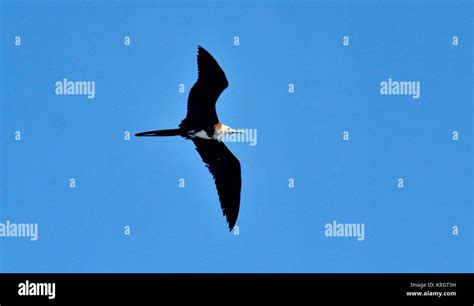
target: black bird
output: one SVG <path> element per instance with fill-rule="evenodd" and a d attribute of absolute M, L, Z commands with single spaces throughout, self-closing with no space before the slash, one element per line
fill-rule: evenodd
<path fill-rule="evenodd" d="M 198 46 L 197 62 L 198 66 L 198 79 L 191 89 L 188 97 L 187 114 L 176 129 L 159 130 L 137 133 L 136 136 L 180 136 L 192 140 L 199 154 L 213 176 L 217 190 L 222 210 L 231 231 L 234 227 L 239 213 L 241 186 L 241 169 L 240 162 L 224 144 L 223 139 L 226 134 L 241 133 L 220 122 L 217 115 L 215 105 L 220 95 L 228 86 L 228 82 L 224 72 L 210 53 L 200 46 Z"/>

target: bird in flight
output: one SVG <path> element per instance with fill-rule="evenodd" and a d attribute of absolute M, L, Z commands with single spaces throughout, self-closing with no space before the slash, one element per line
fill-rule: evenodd
<path fill-rule="evenodd" d="M 198 46 L 197 64 L 198 68 L 198 79 L 191 89 L 188 97 L 187 112 L 186 117 L 182 120 L 177 129 L 156 130 L 138 133 L 135 136 L 178 136 L 192 140 L 200 156 L 212 175 L 214 179 L 219 199 L 223 213 L 226 218 L 230 231 L 234 228 L 239 214 L 241 186 L 241 169 L 240 162 L 226 146 L 223 141 L 225 135 L 241 132 L 221 123 L 218 118 L 215 105 L 220 95 L 228 86 L 228 82 L 224 72 L 210 53 L 200 46 Z"/>

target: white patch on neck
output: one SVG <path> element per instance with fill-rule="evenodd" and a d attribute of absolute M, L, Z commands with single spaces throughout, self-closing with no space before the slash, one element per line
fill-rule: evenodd
<path fill-rule="evenodd" d="M 215 132 L 213 136 L 213 139 L 218 141 L 221 142 L 222 142 L 225 135 L 226 134 L 219 130 Z"/>
<path fill-rule="evenodd" d="M 221 123 L 219 128 L 216 126 L 214 134 L 212 136 L 213 139 L 218 141 L 221 142 L 224 140 L 224 135 L 225 137 L 226 133 L 225 131 L 230 129 L 230 127 L 226 125 L 222 124 Z"/>

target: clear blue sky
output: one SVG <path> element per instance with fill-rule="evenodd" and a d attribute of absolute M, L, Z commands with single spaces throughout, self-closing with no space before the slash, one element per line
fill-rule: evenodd
<path fill-rule="evenodd" d="M 112 4 L 88 1 L 61 2 L 1 1 L 0 13 L 1 183 L 0 222 L 39 223 L 39 239 L 0 238 L 0 270 L 4 272 L 473 272 L 472 145 L 472 6 L 470 2 L 450 1 L 431 3 L 427 1 L 380 2 L 295 2 L 267 1 L 258 5 L 250 1 L 228 2 L 215 1 L 187 2 L 119 1 Z M 221 121 L 236 128 L 258 129 L 257 146 L 234 142 L 227 145 L 241 161 L 243 184 L 238 236 L 226 230 L 213 182 L 190 141 L 177 138 L 123 140 L 123 133 L 175 127 L 184 116 L 188 91 L 196 79 L 196 46 L 200 44 L 213 54 L 226 73 L 230 84 L 217 103 Z M 96 82 L 96 98 L 55 95 L 55 82 L 63 79 Z M 421 97 L 380 95 L 380 83 L 389 79 L 421 82 Z M 341 223 L 364 223 L 365 239 L 326 237 L 324 225 L 335 220 Z M 180 82 L 187 86 L 184 95 L 177 92 Z M 404 178 L 404 189 L 397 189 L 397 178 Z M 342 133 L 349 130 L 351 140 L 343 142 Z M 69 188 L 69 178 L 76 178 L 76 189 Z M 131 226 L 131 236 L 123 235 L 125 225 Z M 459 46 L 452 46 L 452 36 L 459 36 Z M 295 83 L 295 93 L 288 93 L 288 83 Z M 177 186 L 180 178 L 187 180 L 185 189 Z M 349 36 L 350 46 L 342 46 L 344 35 Z M 459 141 L 452 141 L 453 130 L 459 131 Z M 288 178 L 295 179 L 295 188 L 288 188 Z M 123 40 L 128 34 L 132 45 L 125 47 Z M 21 36 L 21 46 L 15 46 L 15 36 Z M 240 36 L 240 46 L 234 46 L 234 36 Z M 15 131 L 21 131 L 21 141 L 15 141 Z M 453 235 L 453 226 L 459 226 L 459 235 Z"/>

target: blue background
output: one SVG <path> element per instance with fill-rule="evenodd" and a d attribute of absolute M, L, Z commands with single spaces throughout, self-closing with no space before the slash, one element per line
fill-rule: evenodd
<path fill-rule="evenodd" d="M 430 3 L 426 1 L 386 2 L 294 2 L 268 1 L 258 4 L 249 1 L 153 2 L 65 2 L 1 1 L 1 151 L 1 184 L 0 221 L 39 223 L 39 241 L 22 238 L 0 238 L 1 272 L 473 272 L 472 149 L 472 3 L 455 1 Z M 219 98 L 218 111 L 221 121 L 235 128 L 257 128 L 257 146 L 241 143 L 227 144 L 242 163 L 243 184 L 238 236 L 228 231 L 219 206 L 212 179 L 190 142 L 177 138 L 123 139 L 124 133 L 176 127 L 185 114 L 187 95 L 197 76 L 196 55 L 198 43 L 212 53 L 226 73 L 230 86 Z M 62 79 L 96 81 L 96 98 L 55 95 L 55 82 Z M 421 97 L 379 95 L 380 82 L 389 79 L 421 82 Z M 365 239 L 324 237 L 324 224 L 334 221 L 345 223 L 365 223 Z M 397 189 L 397 178 L 404 177 L 405 189 Z M 342 36 L 350 36 L 350 46 L 342 46 Z M 14 141 L 14 131 L 22 131 L 22 141 Z M 350 141 L 342 141 L 342 131 L 350 131 Z M 461 138 L 454 142 L 450 135 L 456 129 Z M 295 83 L 295 93 L 288 94 L 288 83 Z M 69 188 L 69 178 L 76 178 L 76 189 Z M 178 179 L 185 178 L 187 188 L 179 188 Z M 131 46 L 124 46 L 123 37 L 131 36 Z M 131 236 L 123 235 L 125 225 L 131 226 Z M 187 86 L 184 95 L 178 92 L 180 82 Z M 459 36 L 459 46 L 452 46 L 452 36 Z M 21 46 L 14 46 L 14 36 L 21 36 Z M 288 188 L 288 178 L 295 178 L 295 188 Z M 452 235 L 452 226 L 459 226 L 459 236 Z M 233 45 L 235 35 L 240 36 L 240 46 Z"/>

